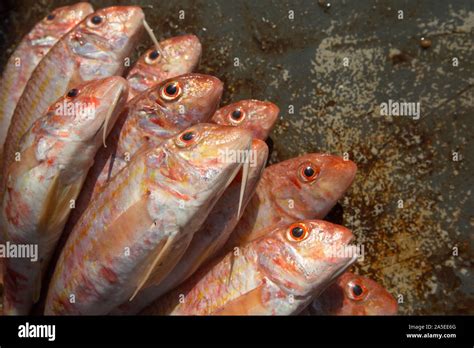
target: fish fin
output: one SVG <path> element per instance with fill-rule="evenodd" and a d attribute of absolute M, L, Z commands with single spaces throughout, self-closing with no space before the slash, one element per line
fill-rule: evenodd
<path fill-rule="evenodd" d="M 236 298 L 228 302 L 216 310 L 213 315 L 255 315 L 262 314 L 268 312 L 268 308 L 264 307 L 262 303 L 263 293 L 264 288 L 266 284 L 261 284 L 247 293 L 243 294 Z"/>
<path fill-rule="evenodd" d="M 177 237 L 178 233 L 174 233 L 172 237 L 170 237 L 158 244 L 156 251 L 156 255 L 151 262 L 147 263 L 149 266 L 141 277 L 137 287 L 130 299 L 131 302 L 133 299 L 141 289 L 152 284 L 156 285 L 168 275 L 181 258 L 189 244 L 191 238 L 185 239 Z"/>
<path fill-rule="evenodd" d="M 161 242 L 158 246 L 158 250 L 159 250 L 156 256 L 150 266 L 145 272 L 144 276 L 142 278 L 139 282 L 137 287 L 130 299 L 131 302 L 137 294 L 144 286 L 152 274 L 159 261 L 163 259 L 163 258 L 169 251 L 169 250 L 173 243 L 175 237 L 170 237 L 165 240 L 164 245 Z"/>
<path fill-rule="evenodd" d="M 237 216 L 240 220 L 241 214 L 241 210 L 243 203 L 244 198 L 245 190 L 248 184 L 249 175 L 250 159 L 250 148 L 249 148 L 245 157 L 245 161 L 242 168 L 243 168 L 240 194 L 239 199 Z"/>
<path fill-rule="evenodd" d="M 76 198 L 80 192 L 84 180 L 77 180 L 69 185 L 63 185 L 58 174 L 53 179 L 45 199 L 42 212 L 39 219 L 38 228 L 41 234 L 41 248 L 43 248 L 42 254 L 49 258 L 42 260 L 42 272 L 44 272 L 44 268 L 47 266 L 51 252 L 55 247 L 61 233 L 67 220 L 67 218 L 71 210 L 69 205 L 71 200 Z"/>

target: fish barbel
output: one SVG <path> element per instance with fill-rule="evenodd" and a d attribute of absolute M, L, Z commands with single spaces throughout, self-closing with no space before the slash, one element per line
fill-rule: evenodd
<path fill-rule="evenodd" d="M 5 260 L 4 310 L 6 314 L 27 314 L 33 304 L 38 299 L 42 278 L 70 211 L 70 202 L 77 197 L 89 169 L 92 165 L 95 153 L 102 143 L 102 133 L 107 131 L 107 124 L 113 125 L 123 107 L 127 99 L 128 87 L 126 80 L 120 77 L 112 77 L 93 81 L 76 87 L 52 105 L 43 117 L 37 120 L 25 135 L 20 144 L 20 160 L 13 163 L 7 170 L 6 179 L 7 185 L 1 206 L 0 219 L 7 241 L 13 244 L 33 244 L 38 246 L 38 260 L 32 263 L 29 259 L 11 258 Z"/>
<path fill-rule="evenodd" d="M 353 236 L 348 229 L 325 221 L 315 220 L 304 220 L 289 225 L 279 224 L 272 226 L 271 231 L 241 247 L 237 255 L 232 252 L 194 275 L 181 286 L 167 294 L 145 310 L 142 314 L 201 315 L 286 315 L 297 314 L 355 261 L 355 256 L 337 256 L 333 251 L 342 248 L 352 249 L 354 255 L 356 255 L 355 247 L 348 245 Z"/>
<path fill-rule="evenodd" d="M 57 8 L 35 25 L 31 31 L 24 37 L 10 57 L 5 67 L 1 81 L 0 96 L 0 158 L 3 153 L 3 146 L 15 108 L 33 71 L 41 60 L 56 43 L 60 39 L 88 15 L 94 11 L 92 7 L 89 3 L 83 2 L 71 5 Z"/>
<path fill-rule="evenodd" d="M 159 45 L 163 51 L 162 53 L 154 46 L 146 51 L 138 60 L 129 72 L 126 78 L 129 82 L 130 90 L 129 99 L 165 80 L 176 77 L 183 74 L 190 73 L 197 67 L 201 56 L 202 46 L 198 38 L 194 35 L 184 35 L 169 38 L 160 42 Z"/>
<path fill-rule="evenodd" d="M 310 314 L 323 315 L 396 315 L 398 310 L 398 305 L 395 299 L 383 286 L 372 280 L 366 277 L 354 274 L 346 271 L 336 282 L 332 284 L 317 298 L 312 303 L 309 307 Z"/>
<path fill-rule="evenodd" d="M 252 138 L 250 132 L 236 128 L 202 123 L 191 127 L 157 147 L 145 148 L 135 155 L 132 159 L 94 198 L 72 232 L 58 261 L 48 293 L 45 314 L 105 314 L 132 297 L 141 289 L 164 278 L 180 259 L 196 231 L 202 224 L 216 202 L 241 167 L 240 163 L 223 161 L 221 151 L 241 151 L 250 147 Z M 72 295 L 76 301 L 70 301 Z"/>
<path fill-rule="evenodd" d="M 156 284 L 152 284 L 138 293 L 132 301 L 127 301 L 110 313 L 114 315 L 125 315 L 136 314 L 165 293 L 179 285 L 195 272 L 198 268 L 218 252 L 225 243 L 238 221 L 237 207 L 239 203 L 242 180 L 242 176 L 238 175 L 227 188 L 201 227 L 194 235 L 185 253 L 181 259 L 165 279 Z M 254 138 L 251 149 L 256 154 L 255 163 L 250 167 L 247 181 L 245 185 L 245 192 L 243 202 L 244 207 L 248 203 L 263 172 L 268 156 L 268 148 L 264 141 Z"/>
<path fill-rule="evenodd" d="M 250 99 L 248 100 L 242 100 L 225 106 L 216 111 L 211 120 L 215 123 L 225 125 L 237 126 L 241 128 L 248 129 L 252 131 L 254 137 L 263 140 L 267 138 L 277 120 L 279 112 L 279 108 L 271 102 Z"/>
<path fill-rule="evenodd" d="M 354 179 L 357 167 L 353 162 L 334 155 L 313 153 L 300 156 L 270 166 L 266 168 L 253 196 L 235 229 L 232 233 L 224 249 L 228 251 L 232 248 L 240 245 L 259 237 L 265 233 L 265 228 L 279 222 L 290 223 L 297 220 L 306 219 L 321 219 L 327 214 L 349 187 Z"/>
<path fill-rule="evenodd" d="M 142 31 L 144 15 L 141 8 L 133 6 L 118 6 L 101 9 L 88 16 L 54 45 L 37 67 L 32 74 L 17 105 L 12 118 L 4 148 L 3 168 L 7 168 L 14 160 L 15 154 L 18 150 L 20 138 L 26 131 L 56 99 L 75 86 L 87 81 L 115 75 L 121 75 L 124 69 L 124 60 L 133 49 Z"/>

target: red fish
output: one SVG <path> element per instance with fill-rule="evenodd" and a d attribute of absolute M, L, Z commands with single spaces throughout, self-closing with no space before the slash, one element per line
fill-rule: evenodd
<path fill-rule="evenodd" d="M 323 218 L 342 196 L 349 187 L 355 176 L 356 166 L 353 162 L 344 160 L 340 157 L 327 154 L 320 154 L 314 153 L 287 160 L 273 165 L 266 168 L 254 194 L 243 215 L 225 247 L 226 250 L 246 243 L 261 236 L 265 233 L 265 228 L 279 222 L 290 223 L 300 219 Z"/>
<path fill-rule="evenodd" d="M 38 260 L 33 262 L 24 258 L 6 258 L 4 300 L 5 314 L 28 314 L 33 303 L 37 301 L 43 275 L 71 210 L 70 205 L 80 191 L 96 152 L 102 143 L 103 133 L 107 133 L 118 117 L 126 102 L 128 91 L 127 81 L 120 77 L 110 77 L 78 86 L 70 91 L 51 106 L 43 117 L 37 120 L 23 138 L 20 147 L 20 159 L 7 168 L 6 179 L 6 190 L 0 206 L 0 218 L 2 229 L 6 235 L 6 240 L 15 244 L 38 245 Z"/>
<path fill-rule="evenodd" d="M 237 255 L 232 252 L 204 268 L 179 287 L 158 300 L 144 311 L 143 314 L 198 315 L 286 315 L 297 314 L 304 309 L 311 300 L 320 293 L 355 261 L 356 257 L 342 256 L 335 256 L 334 250 L 340 248 L 354 249 L 348 244 L 353 236 L 349 229 L 319 220 L 304 220 L 289 225 L 281 224 L 272 226 L 271 231 L 241 247 Z"/>
<path fill-rule="evenodd" d="M 36 24 L 33 28 L 22 40 L 11 56 L 5 67 L 1 81 L 0 96 L 0 157 L 3 152 L 3 146 L 15 108 L 31 75 L 38 64 L 54 45 L 67 33 L 88 15 L 94 11 L 92 7 L 89 3 L 83 2 L 71 5 L 57 8 Z"/>
<path fill-rule="evenodd" d="M 242 164 L 225 162 L 220 153 L 226 150 L 241 151 L 250 147 L 251 135 L 249 131 L 231 127 L 201 123 L 191 127 L 157 147 L 144 148 L 96 195 L 71 233 L 58 262 L 49 288 L 45 309 L 45 314 L 106 314 L 125 301 L 132 298 L 151 282 L 158 282 L 166 277 L 183 255 L 193 236 L 240 168 Z"/>
<path fill-rule="evenodd" d="M 61 38 L 41 61 L 31 76 L 17 105 L 9 127 L 7 139 L 5 143 L 3 160 L 5 169 L 14 161 L 16 152 L 18 152 L 20 139 L 28 129 L 43 113 L 51 104 L 69 90 L 80 84 L 92 80 L 115 75 L 121 75 L 124 69 L 124 60 L 131 52 L 140 36 L 143 26 L 144 15 L 141 8 L 133 6 L 119 6 L 101 9 L 89 15 L 65 36 Z"/>

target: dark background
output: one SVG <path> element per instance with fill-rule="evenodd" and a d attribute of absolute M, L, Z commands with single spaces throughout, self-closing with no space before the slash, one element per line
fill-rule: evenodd
<path fill-rule="evenodd" d="M 472 1 L 331 1 L 330 6 L 320 1 L 91 1 L 95 8 L 118 4 L 137 4 L 143 7 L 146 17 L 159 39 L 183 33 L 195 33 L 201 40 L 204 50 L 199 72 L 217 75 L 226 85 L 223 104 L 245 98 L 267 99 L 275 103 L 281 108 L 281 116 L 271 136 L 274 146 L 271 161 L 276 162 L 309 152 L 328 152 L 341 155 L 346 151 L 360 169 L 353 186 L 332 213 L 330 218 L 352 229 L 357 237 L 356 243 L 364 245 L 365 257 L 356 267 L 356 271 L 380 281 L 394 296 L 403 295 L 404 302 L 399 305 L 401 314 L 474 314 L 473 247 L 474 225 L 473 82 L 474 60 L 473 47 L 474 6 Z M 55 7 L 75 1 L 2 0 L 0 4 L 0 70 L 17 44 L 33 25 Z M 421 119 L 380 116 L 380 104 L 390 99 L 400 102 L 421 102 Z M 152 43 L 147 37 L 137 49 L 137 55 Z M 430 48 L 421 48 L 421 36 L 431 40 Z M 452 160 L 453 152 L 459 152 L 461 159 L 458 163 Z M 178 19 L 180 9 L 185 11 L 185 20 Z M 459 66 L 454 68 L 451 60 L 458 57 Z M 349 67 L 342 66 L 344 57 L 349 58 Z M 290 10 L 294 11 L 294 21 L 287 18 Z M 458 247 L 459 256 L 453 256 L 453 247 Z M 398 19 L 398 10 L 403 10 L 403 20 Z M 289 105 L 294 105 L 294 114 L 289 113 Z M 233 66 L 236 56 L 241 66 Z M 404 208 L 396 208 L 401 198 Z"/>

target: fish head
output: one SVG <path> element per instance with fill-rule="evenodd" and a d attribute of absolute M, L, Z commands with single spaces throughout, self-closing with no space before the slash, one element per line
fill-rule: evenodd
<path fill-rule="evenodd" d="M 196 67 L 201 56 L 202 46 L 198 38 L 194 35 L 182 35 L 167 39 L 160 42 L 160 46 L 163 52 L 161 52 L 154 46 L 147 50 L 138 60 L 136 66 L 140 69 L 146 71 L 148 75 L 156 76 L 155 81 L 157 82 L 193 71 Z"/>
<path fill-rule="evenodd" d="M 398 310 L 397 302 L 394 298 L 383 286 L 372 280 L 366 277 L 354 274 L 355 273 L 346 272 L 333 284 L 324 292 L 318 300 L 323 307 L 325 313 L 340 315 L 396 315 Z"/>
<path fill-rule="evenodd" d="M 252 137 L 249 131 L 237 128 L 204 123 L 199 123 L 185 130 L 165 143 L 165 151 L 167 151 L 170 168 L 173 168 L 173 174 L 182 178 L 184 183 L 192 190 L 205 191 L 209 191 L 215 186 L 228 185 L 236 175 L 243 163 L 236 155 L 249 150 L 252 143 Z"/>
<path fill-rule="evenodd" d="M 122 72 L 125 66 L 124 61 L 133 48 L 143 31 L 144 14 L 141 8 L 137 6 L 114 6 L 98 10 L 88 16 L 75 28 L 68 35 L 68 43 L 70 48 L 75 55 L 81 68 L 81 78 L 84 80 L 90 80 L 97 77 L 115 75 L 117 71 Z"/>
<path fill-rule="evenodd" d="M 276 205 L 289 216 L 295 219 L 316 218 L 323 218 L 349 187 L 354 179 L 357 167 L 353 162 L 334 155 L 313 153 L 297 157 L 268 167 L 265 174 L 272 186 L 270 194 Z"/>
<path fill-rule="evenodd" d="M 212 118 L 213 122 L 224 125 L 236 126 L 248 129 L 252 131 L 254 137 L 265 140 L 268 136 L 278 118 L 279 109 L 274 103 L 257 100 L 243 100 L 223 107 L 216 111 Z"/>
<path fill-rule="evenodd" d="M 125 133 L 135 137 L 129 141 L 138 144 L 146 143 L 157 144 L 175 135 L 181 131 L 197 123 L 204 122 L 210 118 L 218 104 L 223 90 L 223 85 L 220 80 L 212 76 L 197 74 L 187 74 L 167 80 L 138 95 L 130 101 L 129 106 L 130 111 L 124 125 Z M 127 148 L 126 151 L 134 151 Z"/>
<path fill-rule="evenodd" d="M 193 71 L 198 65 L 202 51 L 202 46 L 197 36 L 189 34 L 190 35 L 183 35 L 174 37 L 161 41 L 160 45 L 164 53 L 165 57 L 160 57 L 158 64 L 160 64 L 162 71 L 167 72 L 168 76 L 176 76 Z M 153 64 L 157 64 L 152 61 L 154 60 L 149 60 Z"/>
<path fill-rule="evenodd" d="M 156 103 L 160 105 L 165 113 L 172 115 L 180 115 L 178 122 L 203 122 L 208 120 L 215 112 L 219 104 L 223 90 L 223 84 L 218 78 L 208 75 L 193 73 L 189 73 L 163 81 L 154 91 L 158 92 Z"/>
<path fill-rule="evenodd" d="M 102 141 L 110 131 L 118 116 L 125 104 L 128 93 L 128 84 L 124 78 L 116 76 L 106 78 L 97 80 L 82 84 L 70 90 L 62 97 L 49 107 L 46 122 L 50 123 L 50 132 L 53 130 L 62 140 L 67 141 L 89 143 L 94 143 Z M 60 127 L 56 126 L 59 124 L 63 125 Z"/>
<path fill-rule="evenodd" d="M 30 43 L 31 48 L 38 49 L 45 47 L 49 48 L 56 43 L 59 38 L 70 30 L 80 22 L 88 15 L 94 11 L 92 6 L 86 2 L 80 2 L 75 4 L 61 7 L 55 9 L 40 21 L 35 27 L 27 36 L 27 38 Z"/>
<path fill-rule="evenodd" d="M 212 124 L 200 123 L 188 128 L 176 136 L 164 142 L 155 155 L 148 160 L 147 168 L 159 167 L 160 175 L 157 184 L 162 186 L 166 184 L 168 188 L 172 188 L 174 192 L 178 192 L 181 200 L 181 205 L 191 211 L 202 208 L 204 211 L 216 201 L 237 174 L 244 163 L 231 154 L 241 153 L 249 150 L 252 142 L 252 135 L 246 130 Z M 166 160 L 166 165 L 161 164 Z"/>
<path fill-rule="evenodd" d="M 271 280 L 286 292 L 298 296 L 313 296 L 322 291 L 352 264 L 356 261 L 358 255 L 355 246 L 348 245 L 353 237 L 351 231 L 344 227 L 320 220 L 301 220 L 290 225 L 278 224 L 273 231 L 257 240 L 258 247 L 257 251 L 260 265 Z"/>
<path fill-rule="evenodd" d="M 195 69 L 200 59 L 202 48 L 200 41 L 195 35 L 183 35 L 169 38 L 160 42 L 160 50 L 153 46 L 144 53 L 138 60 L 127 76 L 131 88 L 132 94 L 129 98 L 133 97 L 138 93 L 142 92 L 167 79 L 191 72 Z"/>

